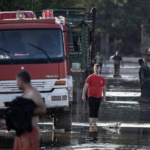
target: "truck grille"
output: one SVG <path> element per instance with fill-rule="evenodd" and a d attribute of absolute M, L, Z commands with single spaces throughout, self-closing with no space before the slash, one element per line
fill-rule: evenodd
<path fill-rule="evenodd" d="M 31 83 L 33 87 L 34 87 L 39 91 L 49 91 L 53 88 L 55 81 L 53 80 L 32 80 Z M 16 81 L 0 81 L 0 92 L 20 92 L 20 91 L 17 86 Z"/>

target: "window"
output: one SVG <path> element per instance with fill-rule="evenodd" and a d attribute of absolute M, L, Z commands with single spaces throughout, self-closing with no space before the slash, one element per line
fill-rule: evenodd
<path fill-rule="evenodd" d="M 21 30 L 1 30 L 0 33 L 0 62 L 9 60 L 10 63 L 11 58 L 13 62 L 18 63 L 30 63 L 38 61 L 42 62 L 42 60 L 45 62 L 51 61 L 51 63 L 54 62 L 59 62 L 64 60 L 64 55 L 63 44 L 62 33 L 60 29 L 23 29 Z"/>

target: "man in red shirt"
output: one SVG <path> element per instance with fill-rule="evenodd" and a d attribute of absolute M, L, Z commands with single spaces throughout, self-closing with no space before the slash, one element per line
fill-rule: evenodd
<path fill-rule="evenodd" d="M 97 128 L 96 124 L 98 119 L 98 113 L 99 109 L 102 99 L 102 92 L 103 94 L 103 102 L 107 101 L 106 100 L 105 95 L 106 97 L 106 82 L 104 78 L 100 74 L 100 68 L 99 64 L 95 64 L 94 67 L 94 74 L 91 75 L 86 79 L 85 84 L 83 89 L 82 100 L 85 101 L 86 99 L 85 97 L 87 89 L 88 89 L 89 106 L 90 111 L 89 116 L 89 124 L 90 122 L 89 132 L 97 132 Z M 92 128 L 92 124 L 94 121 L 94 131 Z"/>

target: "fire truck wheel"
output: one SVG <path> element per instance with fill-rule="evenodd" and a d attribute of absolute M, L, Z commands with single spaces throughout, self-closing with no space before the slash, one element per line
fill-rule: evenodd
<path fill-rule="evenodd" d="M 65 129 L 65 131 L 71 131 L 72 119 L 71 111 L 57 110 L 59 111 L 55 112 L 54 121 L 54 125 L 55 129 Z"/>

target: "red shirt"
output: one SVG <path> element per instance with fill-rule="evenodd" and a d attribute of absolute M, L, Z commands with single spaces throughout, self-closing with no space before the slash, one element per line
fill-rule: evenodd
<path fill-rule="evenodd" d="M 94 75 L 96 74 L 93 74 L 91 75 L 87 78 L 85 82 L 88 84 L 89 84 L 88 95 L 88 97 L 92 97 L 99 98 L 102 96 L 102 87 L 105 86 L 106 86 L 106 82 L 104 78 L 105 77 Z"/>

